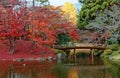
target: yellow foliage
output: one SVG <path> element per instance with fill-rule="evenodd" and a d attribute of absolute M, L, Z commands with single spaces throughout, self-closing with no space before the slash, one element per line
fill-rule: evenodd
<path fill-rule="evenodd" d="M 77 13 L 73 4 L 69 2 L 66 2 L 62 7 L 63 14 L 65 18 L 66 19 L 70 22 L 74 24 L 75 26 L 77 23 Z"/>

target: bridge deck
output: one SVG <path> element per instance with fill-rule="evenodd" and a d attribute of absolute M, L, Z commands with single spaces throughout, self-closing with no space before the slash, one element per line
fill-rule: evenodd
<path fill-rule="evenodd" d="M 89 45 L 66 45 L 68 46 L 62 45 L 63 46 L 55 45 L 54 48 L 56 49 L 60 49 L 64 50 L 69 49 L 99 49 L 103 50 L 107 48 L 106 46 L 102 46 L 92 45 L 87 44 Z"/>

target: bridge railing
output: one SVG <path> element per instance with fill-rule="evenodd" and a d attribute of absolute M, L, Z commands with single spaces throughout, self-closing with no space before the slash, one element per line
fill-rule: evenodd
<path fill-rule="evenodd" d="M 53 45 L 53 48 L 61 48 L 72 47 L 76 47 L 74 46 L 78 47 L 76 46 L 80 47 L 78 46 L 83 47 L 107 47 L 107 46 L 95 44 L 90 44 L 78 43 L 68 43 L 70 44 L 65 44 L 57 45 Z"/>

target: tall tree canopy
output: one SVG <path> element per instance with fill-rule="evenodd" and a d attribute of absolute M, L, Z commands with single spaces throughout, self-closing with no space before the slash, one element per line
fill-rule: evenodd
<path fill-rule="evenodd" d="M 71 39 L 77 39 L 79 38 L 75 36 L 78 36 L 76 32 L 75 33 L 75 28 L 73 24 L 68 21 L 63 20 L 62 17 L 62 15 L 57 11 L 60 11 L 58 7 L 57 9 L 50 6 L 50 8 L 37 7 L 32 11 L 30 12 L 29 17 L 29 18 L 31 22 L 31 24 L 29 28 L 30 33 L 29 37 L 34 41 L 40 44 L 45 44 L 50 45 L 56 43 L 57 38 L 56 40 L 57 35 L 62 33 L 67 34 L 68 34 Z"/>
<path fill-rule="evenodd" d="M 80 12 L 79 11 L 78 25 L 79 28 L 84 28 L 84 26 L 88 24 L 91 20 L 95 19 L 96 15 L 96 13 L 102 12 L 105 8 L 113 4 L 116 0 L 80 0 L 78 1 L 83 2 L 83 5 Z"/>
<path fill-rule="evenodd" d="M 71 40 L 75 40 L 79 39 L 79 37 L 75 29 L 75 28 L 74 24 L 73 24 L 67 20 L 64 20 L 62 15 L 61 10 L 59 7 L 55 7 L 47 5 L 50 7 L 46 7 L 38 6 L 40 7 L 33 6 L 33 8 L 30 8 L 26 6 L 22 6 L 26 4 L 24 4 L 20 2 L 18 2 L 19 6 L 20 7 L 16 7 L 16 2 L 14 2 L 15 0 L 9 0 L 10 4 L 9 2 L 10 6 L 8 7 L 6 7 L 2 4 L 0 4 L 0 40 L 4 41 L 8 44 L 10 48 L 10 52 L 11 54 L 14 53 L 14 49 L 16 41 L 21 39 L 24 40 L 24 39 L 29 40 L 32 42 L 37 43 L 39 45 L 50 45 L 50 46 L 58 42 L 57 37 L 57 36 L 62 33 L 67 34 L 69 38 L 73 39 Z M 19 0 L 16 0 L 17 1 Z"/>
<path fill-rule="evenodd" d="M 96 18 L 92 21 L 91 20 L 91 24 L 90 22 L 87 26 L 84 26 L 88 29 L 93 29 L 97 31 L 98 33 L 98 30 L 100 34 L 101 32 L 103 37 L 105 35 L 103 34 L 108 34 L 108 32 L 110 36 L 111 34 L 111 38 L 109 39 L 113 42 L 114 40 L 115 42 L 120 41 L 120 5 L 116 5 L 119 3 L 115 4 L 107 8 L 102 12 L 104 13 L 101 13 L 97 14 Z M 107 35 L 106 36 L 107 38 Z"/>
<path fill-rule="evenodd" d="M 7 9 L 2 3 L 0 6 L 0 10 L 1 8 L 0 13 L 0 40 L 2 40 L 2 42 L 3 42 L 8 45 L 9 45 L 10 53 L 13 53 L 14 51 L 15 41 L 21 37 L 22 37 L 26 34 L 24 30 L 25 23 L 24 22 L 23 18 L 25 10 L 26 9 L 22 8 L 18 10 L 19 9 L 15 10 L 14 9 L 14 8 L 16 4 L 13 4 L 16 2 L 12 2 L 15 0 L 10 0 L 9 3 L 10 5 Z"/>
<path fill-rule="evenodd" d="M 77 13 L 75 8 L 73 4 L 69 2 L 65 2 L 63 6 L 62 7 L 63 14 L 65 19 L 74 24 L 75 25 L 77 25 Z"/>

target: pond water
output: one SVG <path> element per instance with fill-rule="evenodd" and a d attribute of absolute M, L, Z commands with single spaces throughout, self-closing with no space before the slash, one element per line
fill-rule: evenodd
<path fill-rule="evenodd" d="M 90 60 L 90 58 L 86 57 L 88 58 L 83 58 L 79 59 L 75 62 L 69 61 L 65 61 L 61 62 L 60 60 L 58 61 L 52 61 L 40 62 L 34 61 L 36 62 L 24 62 L 26 61 L 20 62 L 3 61 L 0 61 L 0 78 L 120 78 L 120 63 L 115 61 L 103 60 L 99 58 L 97 58 Z"/>

